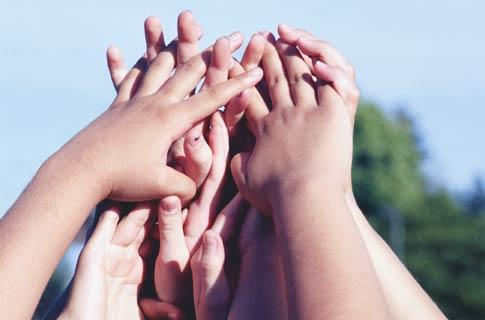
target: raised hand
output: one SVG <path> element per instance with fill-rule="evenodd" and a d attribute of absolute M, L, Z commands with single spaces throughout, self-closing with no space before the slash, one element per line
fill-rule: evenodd
<path fill-rule="evenodd" d="M 144 227 L 150 212 L 150 208 L 141 203 L 119 222 L 120 207 L 111 207 L 102 215 L 91 237 L 81 252 L 66 307 L 60 316 L 60 319 L 144 319 L 138 304 L 138 292 L 143 279 L 143 262 L 137 251 L 145 236 L 146 231 Z M 165 313 L 180 314 L 179 309 L 166 304 L 158 307 L 158 313 Z"/>

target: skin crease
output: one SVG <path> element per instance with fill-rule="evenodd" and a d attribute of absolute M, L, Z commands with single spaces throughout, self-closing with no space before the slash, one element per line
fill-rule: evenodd
<path fill-rule="evenodd" d="M 195 186 L 191 179 L 165 165 L 166 155 L 171 144 L 186 133 L 194 124 L 205 118 L 242 91 L 255 85 L 262 78 L 262 71 L 257 69 L 242 76 L 238 79 L 232 79 L 183 101 L 206 73 L 209 51 L 192 58 L 187 68 L 179 69 L 170 77 L 173 66 L 154 66 L 140 82 L 143 68 L 143 60 L 125 76 L 125 81 L 120 87 L 116 99 L 108 109 L 45 162 L 19 198 L 0 221 L 0 239 L 2 243 L 0 250 L 0 272 L 11 275 L 0 284 L 1 292 L 9 292 L 0 299 L 1 318 L 29 318 L 49 278 L 62 255 L 92 208 L 104 198 L 128 201 L 138 201 L 161 198 L 170 194 L 178 195 L 185 202 L 194 196 Z M 161 74 L 169 78 L 160 90 L 148 95 L 137 94 L 130 100 L 131 91 L 127 88 L 138 82 L 142 88 L 148 88 L 154 76 Z M 24 267 L 31 264 L 40 266 L 33 271 Z M 36 233 L 35 240 L 30 237 Z M 17 259 L 8 259 L 14 255 Z"/>

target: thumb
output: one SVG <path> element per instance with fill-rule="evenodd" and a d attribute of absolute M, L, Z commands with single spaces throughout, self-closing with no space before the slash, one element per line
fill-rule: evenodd
<path fill-rule="evenodd" d="M 222 240 L 218 234 L 213 231 L 209 230 L 204 233 L 202 240 L 202 244 L 192 259 L 191 263 L 193 276 L 194 290 L 194 300 L 197 319 L 227 319 L 230 301 L 230 292 L 228 283 L 224 273 L 224 263 L 225 255 Z"/>
<path fill-rule="evenodd" d="M 240 193 L 244 196 L 246 195 L 247 185 L 247 165 L 250 157 L 250 153 L 240 153 L 235 155 L 231 161 L 231 171 L 235 182 L 238 189 Z"/>
<path fill-rule="evenodd" d="M 194 181 L 184 174 L 179 172 L 176 170 L 167 166 L 159 166 L 154 171 L 149 173 L 151 177 L 150 184 L 148 187 L 152 189 L 150 193 L 154 195 L 151 199 L 161 199 L 171 195 L 178 197 L 183 204 L 192 199 L 196 191 L 196 187 Z"/>

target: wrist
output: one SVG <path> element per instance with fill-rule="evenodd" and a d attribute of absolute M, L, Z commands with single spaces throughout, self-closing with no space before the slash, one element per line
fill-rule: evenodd
<path fill-rule="evenodd" d="M 49 181 L 54 185 L 69 187 L 74 191 L 82 192 L 85 196 L 90 195 L 97 203 L 109 196 L 110 190 L 107 181 L 96 169 L 95 163 L 91 161 L 89 157 L 85 155 L 77 155 L 63 148 L 51 156 L 41 165 L 34 178 Z"/>
<path fill-rule="evenodd" d="M 321 201 L 328 198 L 334 200 L 341 200 L 345 201 L 345 188 L 340 184 L 333 182 L 333 180 L 319 177 L 302 176 L 293 178 L 289 177 L 279 180 L 272 188 L 273 192 L 271 198 L 272 207 L 285 201 L 294 201 L 293 198 L 309 198 L 309 200 L 322 202 Z"/>

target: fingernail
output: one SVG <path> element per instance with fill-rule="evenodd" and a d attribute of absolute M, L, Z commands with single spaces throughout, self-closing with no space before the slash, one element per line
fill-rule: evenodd
<path fill-rule="evenodd" d="M 168 213 L 175 213 L 178 206 L 178 200 L 175 196 L 171 196 L 161 200 L 160 203 L 161 208 L 163 212 Z"/>
<path fill-rule="evenodd" d="M 231 45 L 232 45 L 240 41 L 242 37 L 242 34 L 238 32 L 235 32 L 230 35 L 229 35 L 228 39 L 229 39 Z"/>
<path fill-rule="evenodd" d="M 205 232 L 203 236 L 203 257 L 210 257 L 214 255 L 216 251 L 217 241 L 214 235 L 209 232 Z"/>
<path fill-rule="evenodd" d="M 329 66 L 324 63 L 318 60 L 317 59 L 314 63 L 314 66 L 316 67 L 325 68 Z"/>

